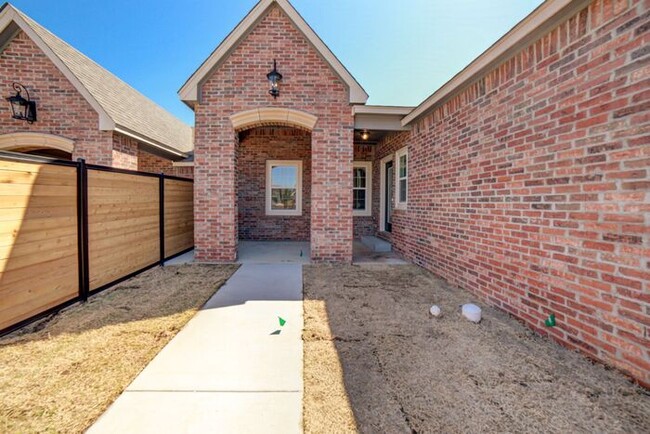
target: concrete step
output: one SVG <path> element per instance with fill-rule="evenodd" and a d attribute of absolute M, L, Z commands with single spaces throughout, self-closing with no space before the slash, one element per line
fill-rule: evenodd
<path fill-rule="evenodd" d="M 361 240 L 364 245 L 374 252 L 392 252 L 392 245 L 387 241 L 374 236 L 362 236 Z"/>

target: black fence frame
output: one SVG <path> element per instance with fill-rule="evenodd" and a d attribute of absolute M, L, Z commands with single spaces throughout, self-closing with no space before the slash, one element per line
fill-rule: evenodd
<path fill-rule="evenodd" d="M 80 302 L 86 302 L 88 298 L 154 267 L 163 266 L 165 262 L 193 250 L 194 246 L 190 247 L 172 255 L 165 257 L 165 231 L 164 186 L 165 180 L 174 180 L 194 183 L 193 179 L 179 177 L 170 175 L 115 168 L 100 165 L 88 164 L 81 157 L 76 161 L 59 160 L 43 157 L 0 151 L 0 160 L 71 167 L 75 167 L 77 172 L 77 240 L 79 292 L 77 297 L 39 313 L 4 329 L 0 330 L 0 337 L 13 332 L 34 322 L 54 314 L 67 307 Z M 88 205 L 88 170 L 92 170 L 158 178 L 159 182 L 159 237 L 160 245 L 159 260 L 140 269 L 123 276 L 90 291 L 89 254 Z"/>

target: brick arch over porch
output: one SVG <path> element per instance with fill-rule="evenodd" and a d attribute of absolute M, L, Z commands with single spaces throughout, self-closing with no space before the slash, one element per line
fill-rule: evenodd
<path fill-rule="evenodd" d="M 292 127 L 311 132 L 314 128 L 318 120 L 318 117 L 306 112 L 288 108 L 268 107 L 239 112 L 230 116 L 233 127 L 236 132 L 240 132 L 249 129 L 259 127 L 275 126 Z"/>
<path fill-rule="evenodd" d="M 43 133 L 33 132 L 18 132 L 14 133 L 4 134 L 0 135 L 0 151 L 8 151 L 24 153 L 37 153 L 41 150 L 44 155 L 53 156 L 60 158 L 71 158 L 74 148 L 74 141 L 61 136 Z"/>
<path fill-rule="evenodd" d="M 74 148 L 74 141 L 70 139 L 56 135 L 32 132 L 21 132 L 17 133 L 13 133 L 0 135 L 0 150 L 7 151 L 15 151 L 22 152 L 26 150 L 39 149 L 51 149 L 63 151 L 68 153 L 72 153 Z"/>

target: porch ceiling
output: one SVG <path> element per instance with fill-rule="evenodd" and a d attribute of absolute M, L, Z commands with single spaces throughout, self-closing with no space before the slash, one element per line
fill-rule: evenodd
<path fill-rule="evenodd" d="M 355 123 L 354 144 L 376 144 L 380 141 L 387 135 L 394 132 L 410 130 L 410 125 L 406 127 L 402 125 L 402 119 L 412 111 L 413 107 L 360 105 L 353 108 Z M 366 140 L 361 136 L 365 131 L 369 136 Z"/>

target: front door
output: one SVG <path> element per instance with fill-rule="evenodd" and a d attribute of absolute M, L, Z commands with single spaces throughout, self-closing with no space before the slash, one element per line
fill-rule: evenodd
<path fill-rule="evenodd" d="M 384 204 L 385 208 L 384 211 L 385 221 L 383 222 L 384 230 L 387 232 L 392 232 L 392 211 L 393 207 L 394 185 L 394 180 L 393 161 L 385 162 L 385 177 L 384 182 L 385 190 L 384 195 L 385 199 Z"/>

